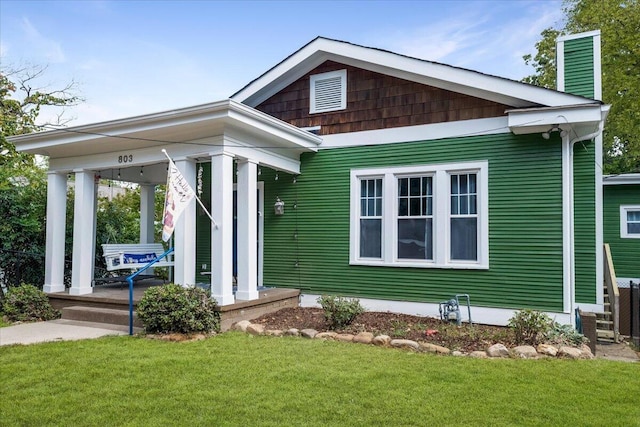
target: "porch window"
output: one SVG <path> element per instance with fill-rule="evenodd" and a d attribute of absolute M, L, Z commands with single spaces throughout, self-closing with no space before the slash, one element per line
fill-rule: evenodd
<path fill-rule="evenodd" d="M 488 268 L 488 161 L 366 169 L 355 169 L 351 171 L 351 206 L 350 263 L 357 265 L 377 265 L 407 267 L 442 268 Z"/>
<path fill-rule="evenodd" d="M 640 205 L 622 205 L 620 208 L 620 218 L 621 238 L 636 238 L 640 239 Z"/>

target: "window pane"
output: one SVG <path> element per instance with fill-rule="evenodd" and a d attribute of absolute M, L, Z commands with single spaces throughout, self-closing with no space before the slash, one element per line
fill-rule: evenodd
<path fill-rule="evenodd" d="M 375 192 L 375 180 L 367 180 L 368 187 L 367 190 L 367 196 L 372 197 L 374 196 Z"/>
<path fill-rule="evenodd" d="M 468 175 L 460 175 L 459 178 L 459 192 L 460 194 L 464 194 L 468 193 L 467 180 Z"/>
<path fill-rule="evenodd" d="M 451 178 L 451 194 L 457 194 L 459 193 L 458 186 L 458 176 L 456 175 L 452 175 Z"/>
<path fill-rule="evenodd" d="M 426 214 L 428 215 L 432 215 L 433 211 L 433 199 L 432 197 L 428 197 L 427 204 L 427 209 Z"/>
<path fill-rule="evenodd" d="M 640 235 L 640 222 L 636 222 L 638 223 L 628 223 L 627 226 L 627 233 L 630 234 L 636 234 Z"/>
<path fill-rule="evenodd" d="M 476 193 L 476 174 L 469 174 L 469 192 L 472 193 Z"/>
<path fill-rule="evenodd" d="M 453 215 L 457 215 L 458 213 L 458 196 L 452 196 L 451 199 L 451 214 Z"/>
<path fill-rule="evenodd" d="M 408 196 L 408 178 L 400 178 L 402 179 L 398 179 L 398 190 L 399 196 Z"/>
<path fill-rule="evenodd" d="M 361 180 L 361 197 L 366 197 L 367 193 L 366 192 L 367 181 L 365 180 Z"/>
<path fill-rule="evenodd" d="M 382 197 L 382 179 L 376 179 L 375 182 L 375 186 L 376 190 L 375 195 L 377 197 Z"/>
<path fill-rule="evenodd" d="M 433 258 L 432 247 L 432 219 L 398 219 L 398 240 L 397 253 L 399 259 L 425 259 L 430 260 Z"/>
<path fill-rule="evenodd" d="M 365 216 L 375 216 L 375 199 L 368 199 L 367 202 L 367 215 Z"/>
<path fill-rule="evenodd" d="M 420 216 L 420 199 L 418 198 L 413 198 L 411 199 L 410 200 L 410 215 L 413 216 Z"/>
<path fill-rule="evenodd" d="M 464 215 L 468 214 L 469 213 L 468 208 L 468 200 L 469 196 L 464 195 L 459 197 L 460 205 L 460 207 L 459 214 Z"/>
<path fill-rule="evenodd" d="M 477 214 L 477 204 L 476 195 L 472 195 L 470 196 L 469 197 L 469 213 L 472 214 Z"/>
<path fill-rule="evenodd" d="M 640 222 L 640 211 L 627 211 L 627 221 L 630 222 Z"/>
<path fill-rule="evenodd" d="M 375 198 L 375 216 L 382 216 L 382 200 L 381 198 L 377 198 L 376 200 Z"/>
<path fill-rule="evenodd" d="M 451 218 L 451 260 L 462 260 L 477 261 L 477 218 Z"/>
<path fill-rule="evenodd" d="M 408 200 L 405 198 L 403 198 L 399 200 L 399 206 L 398 215 L 401 216 L 408 216 Z"/>
<path fill-rule="evenodd" d="M 360 215 L 363 216 L 367 216 L 366 205 L 366 199 L 361 199 L 361 208 Z"/>
<path fill-rule="evenodd" d="M 379 219 L 360 219 L 360 257 L 371 258 L 381 258 L 381 227 L 382 221 Z"/>
<path fill-rule="evenodd" d="M 419 178 L 410 178 L 410 195 L 413 196 L 418 196 L 420 195 L 421 185 L 420 186 L 421 179 Z"/>

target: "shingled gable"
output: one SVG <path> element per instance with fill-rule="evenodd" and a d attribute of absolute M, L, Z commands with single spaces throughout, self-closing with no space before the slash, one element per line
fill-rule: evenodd
<path fill-rule="evenodd" d="M 578 96 L 572 95 L 466 69 L 411 57 L 384 50 L 362 46 L 342 41 L 318 37 L 294 53 L 234 94 L 231 98 L 256 108 L 281 91 L 329 61 L 356 69 L 365 70 L 400 79 L 492 102 L 496 105 L 505 105 L 512 109 L 592 104 L 594 100 Z"/>

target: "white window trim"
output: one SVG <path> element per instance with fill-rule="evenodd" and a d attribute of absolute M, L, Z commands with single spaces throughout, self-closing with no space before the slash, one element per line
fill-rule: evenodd
<path fill-rule="evenodd" d="M 347 105 L 347 69 L 323 73 L 310 76 L 310 114 L 319 113 L 342 110 L 346 109 Z M 318 109 L 316 105 L 316 86 L 315 82 L 318 80 L 322 80 L 336 77 L 340 77 L 341 81 L 340 106 L 333 108 L 328 108 Z"/>
<path fill-rule="evenodd" d="M 352 169 L 350 174 L 350 265 L 459 269 L 489 269 L 488 208 L 488 161 L 467 162 L 409 166 L 384 168 Z M 398 260 L 396 247 L 397 235 L 397 177 L 405 177 L 409 175 L 433 176 L 434 200 L 433 223 L 433 260 Z M 455 261 L 450 259 L 450 177 L 450 173 L 477 173 L 478 247 L 478 261 Z M 359 258 L 360 231 L 359 222 L 360 192 L 360 179 L 369 179 L 383 177 L 382 238 L 382 259 Z"/>
<path fill-rule="evenodd" d="M 640 234 L 629 234 L 627 224 L 627 211 L 640 211 L 640 205 L 620 205 L 620 237 L 623 238 L 640 239 Z"/>

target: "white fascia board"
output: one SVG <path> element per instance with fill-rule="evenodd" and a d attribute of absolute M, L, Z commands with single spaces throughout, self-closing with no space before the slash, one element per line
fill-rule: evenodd
<path fill-rule="evenodd" d="M 561 41 L 563 42 L 569 40 L 584 38 L 591 37 L 600 36 L 601 32 L 600 30 L 594 30 L 592 31 L 572 34 L 561 36 L 557 38 L 557 41 Z"/>
<path fill-rule="evenodd" d="M 323 136 L 323 142 L 319 149 L 342 148 L 369 145 L 375 145 L 430 140 L 471 136 L 510 133 L 506 116 L 497 118 L 478 119 L 444 123 L 411 126 L 337 134 Z"/>
<path fill-rule="evenodd" d="M 628 174 L 612 175 L 607 175 L 603 177 L 603 185 L 623 185 L 627 184 L 636 185 L 640 185 L 640 173 L 632 173 Z"/>
<path fill-rule="evenodd" d="M 489 75 L 474 71 L 410 57 L 383 50 L 356 45 L 340 41 L 318 38 L 277 65 L 232 96 L 232 99 L 254 106 L 259 104 L 326 60 L 330 60 L 428 85 L 471 95 L 518 107 L 539 105 L 554 106 L 573 104 L 585 104 L 593 101 L 586 98 L 543 88 L 496 76 Z"/>
<path fill-rule="evenodd" d="M 560 108 L 534 108 L 518 110 L 508 110 L 508 126 L 514 134 L 527 134 L 540 132 L 544 132 L 555 126 L 568 131 L 576 131 L 578 127 L 582 127 L 593 128 L 592 132 L 597 129 L 601 121 L 605 120 L 609 107 L 610 106 L 592 103 L 588 105 L 567 106 Z"/>

